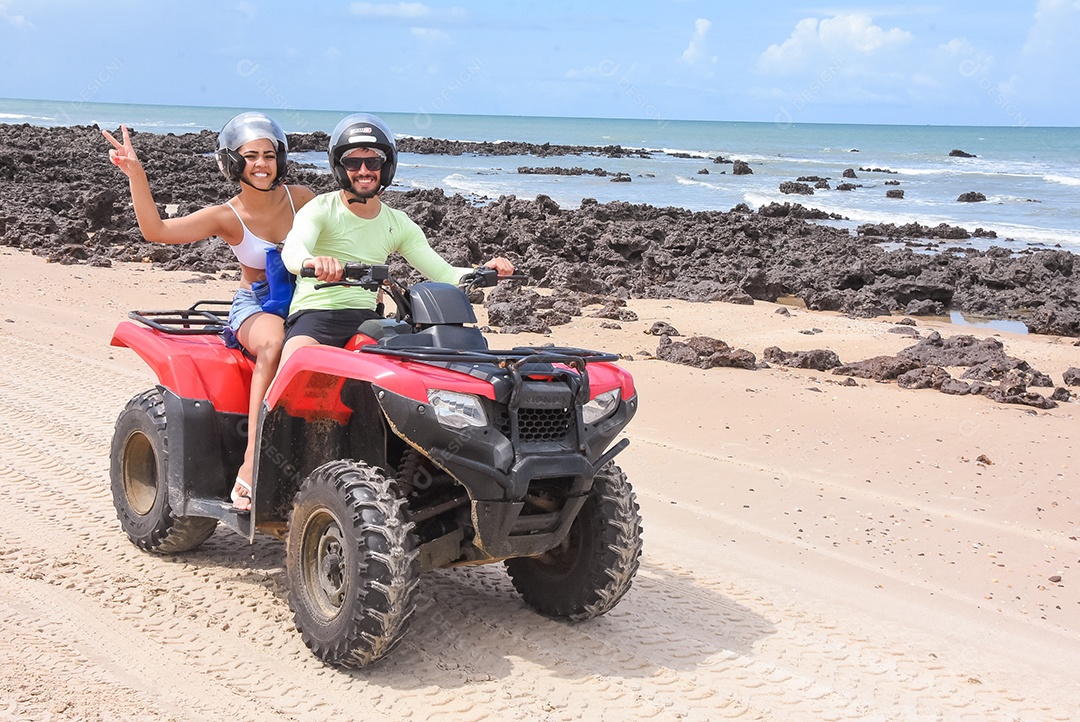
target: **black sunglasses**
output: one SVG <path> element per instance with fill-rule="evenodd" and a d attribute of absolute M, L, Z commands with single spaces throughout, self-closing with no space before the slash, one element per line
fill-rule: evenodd
<path fill-rule="evenodd" d="M 347 157 L 340 160 L 341 165 L 348 171 L 352 172 L 359 171 L 364 165 L 372 172 L 380 170 L 384 163 L 383 158 L 376 156 L 370 157 Z"/>

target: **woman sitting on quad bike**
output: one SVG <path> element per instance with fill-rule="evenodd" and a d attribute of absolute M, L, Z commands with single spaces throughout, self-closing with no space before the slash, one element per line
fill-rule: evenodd
<path fill-rule="evenodd" d="M 298 277 L 287 323 L 281 366 L 300 347 L 322 344 L 342 347 L 355 335 L 361 323 L 376 316 L 376 293 L 358 286 L 317 286 L 342 279 L 342 262 L 358 262 L 370 265 L 384 265 L 389 254 L 396 251 L 425 276 L 434 281 L 455 284 L 474 269 L 452 267 L 431 248 L 421 228 L 404 214 L 381 203 L 380 193 L 393 182 L 397 163 L 396 143 L 392 132 L 378 117 L 358 112 L 341 120 L 331 134 L 328 152 L 329 167 L 341 190 L 318 195 L 312 203 L 299 212 L 282 248 L 282 259 L 289 270 Z M 498 256 L 485 264 L 503 276 L 513 274 L 513 263 Z M 313 268 L 313 277 L 300 277 L 302 267 Z"/>
<path fill-rule="evenodd" d="M 238 343 L 254 358 L 248 415 L 248 442 L 231 496 L 237 510 L 250 510 L 250 487 L 253 470 L 255 432 L 262 400 L 277 370 L 284 336 L 283 317 L 263 310 L 271 294 L 267 278 L 267 250 L 276 248 L 291 228 L 297 211 L 315 196 L 306 186 L 285 186 L 288 146 L 287 137 L 277 122 L 262 113 L 250 112 L 238 115 L 227 122 L 218 136 L 217 162 L 225 178 L 238 183 L 240 193 L 225 203 L 206 207 L 184 217 L 161 219 L 146 174 L 132 145 L 127 126 L 121 126 L 123 142 L 118 142 L 107 130 L 102 133 L 114 147 L 108 151 L 111 161 L 128 177 L 139 228 L 146 241 L 167 244 L 187 244 L 217 235 L 233 249 L 241 268 L 240 286 L 232 301 L 228 323 Z"/>

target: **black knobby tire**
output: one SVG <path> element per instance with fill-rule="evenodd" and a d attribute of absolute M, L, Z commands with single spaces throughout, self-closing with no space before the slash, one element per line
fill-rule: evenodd
<path fill-rule="evenodd" d="M 623 471 L 610 462 L 595 475 L 592 488 L 562 545 L 539 556 L 510 559 L 505 564 L 512 583 L 527 604 L 544 615 L 578 621 L 590 619 L 610 611 L 629 590 L 639 565 L 642 546 L 640 513 L 633 491 Z"/>
<path fill-rule="evenodd" d="M 183 517 L 174 515 L 168 499 L 167 478 L 169 459 L 169 448 L 164 400 L 159 389 L 153 389 L 132 397 L 116 421 L 111 448 L 111 488 L 115 507 L 122 527 L 134 544 L 146 551 L 165 554 L 180 553 L 196 548 L 214 533 L 218 521 L 205 517 Z"/>
<path fill-rule="evenodd" d="M 393 483 L 379 471 L 360 462 L 342 460 L 327 463 L 313 471 L 304 481 L 295 498 L 286 543 L 286 568 L 290 602 L 296 625 L 309 649 L 320 659 L 339 666 L 358 668 L 372 664 L 390 652 L 404 636 L 415 607 L 420 570 L 416 538 L 403 500 L 393 492 Z"/>

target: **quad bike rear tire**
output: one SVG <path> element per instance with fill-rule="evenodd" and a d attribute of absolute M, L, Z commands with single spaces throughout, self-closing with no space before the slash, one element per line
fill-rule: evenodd
<path fill-rule="evenodd" d="M 394 493 L 392 483 L 378 470 L 357 461 L 343 460 L 328 463 L 314 470 L 304 481 L 295 498 L 286 541 L 286 570 L 290 602 L 296 625 L 310 651 L 325 662 L 344 667 L 358 668 L 370 665 L 390 652 L 404 636 L 415 608 L 420 567 L 413 525 L 408 519 L 404 500 Z"/>
<path fill-rule="evenodd" d="M 132 398 L 117 419 L 111 447 L 111 488 L 115 507 L 122 527 L 134 544 L 145 551 L 163 554 L 187 552 L 197 547 L 214 533 L 218 521 L 212 518 L 176 516 L 169 505 L 167 484 L 169 457 L 169 447 L 164 400 L 159 389 L 151 389 Z"/>
<path fill-rule="evenodd" d="M 504 563 L 513 584 L 528 606 L 547 616 L 578 621 L 590 619 L 610 611 L 628 591 L 639 566 L 642 547 L 640 514 L 634 493 L 622 470 L 613 463 L 608 463 L 595 475 L 592 489 L 562 544 L 540 556 L 509 559 Z"/>

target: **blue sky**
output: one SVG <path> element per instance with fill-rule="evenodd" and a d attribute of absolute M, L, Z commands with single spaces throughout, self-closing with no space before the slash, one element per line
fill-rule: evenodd
<path fill-rule="evenodd" d="M 304 10 L 300 2 L 241 0 L 113 0 L 102 4 L 75 0 L 0 0 L 0 97 L 78 101 L 332 110 L 670 119 L 1034 126 L 1076 126 L 1080 104 L 1080 0 L 1005 0 L 817 5 L 805 2 L 728 2 L 697 0 L 599 0 L 364 2 L 320 0 Z"/>

